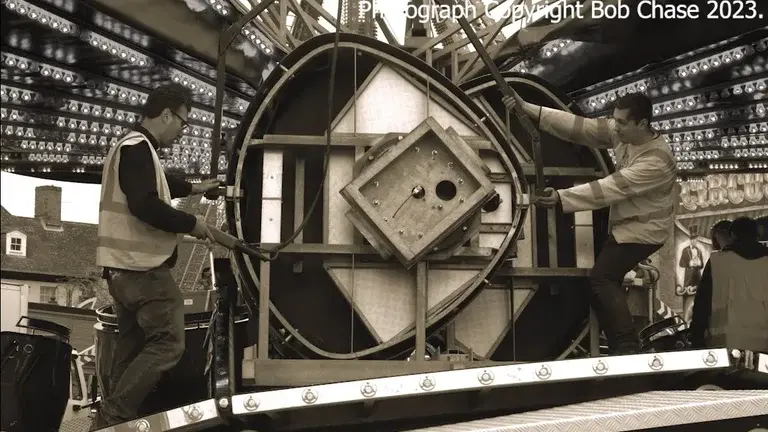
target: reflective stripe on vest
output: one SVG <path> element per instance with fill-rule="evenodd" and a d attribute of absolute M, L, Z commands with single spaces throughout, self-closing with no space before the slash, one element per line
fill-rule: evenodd
<path fill-rule="evenodd" d="M 128 207 L 127 200 L 119 185 L 120 150 L 125 146 L 138 144 L 149 140 L 140 133 L 133 131 L 124 136 L 115 147 L 111 149 L 105 161 L 102 176 L 102 186 L 99 213 L 99 225 L 98 230 L 99 240 L 96 257 L 98 266 L 131 270 L 146 270 L 158 267 L 171 256 L 178 243 L 179 235 L 156 229 L 132 215 Z M 159 159 L 154 148 L 150 145 L 150 151 L 152 155 L 158 195 L 166 204 L 171 204 L 170 191 Z"/>
<path fill-rule="evenodd" d="M 764 352 L 768 350 L 768 257 L 751 260 L 744 259 L 734 252 L 714 252 L 710 258 L 713 285 L 712 298 L 712 313 L 710 317 L 709 337 L 708 344 L 712 346 L 718 346 Z"/>
<path fill-rule="evenodd" d="M 638 203 L 638 198 L 628 198 L 629 202 L 639 208 L 650 208 L 646 212 L 632 215 L 620 215 L 620 206 L 612 206 L 610 217 L 610 226 L 616 226 L 631 223 L 639 223 L 646 224 L 652 222 L 660 222 L 673 217 L 675 213 L 675 204 L 674 197 L 678 196 L 674 193 L 676 182 L 675 177 L 670 176 L 668 184 L 658 190 L 657 194 L 668 198 L 666 205 L 661 200 L 651 199 L 644 197 L 640 198 Z M 676 168 L 676 161 L 673 159 L 672 154 L 661 149 L 649 149 L 636 157 L 655 157 L 663 161 L 667 170 L 674 172 Z M 629 184 L 619 170 L 611 175 L 619 188 L 626 193 L 631 189 Z"/>

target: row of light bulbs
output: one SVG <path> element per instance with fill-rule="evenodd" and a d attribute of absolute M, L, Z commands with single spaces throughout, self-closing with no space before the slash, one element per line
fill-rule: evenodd
<path fill-rule="evenodd" d="M 765 135 L 758 136 L 753 136 L 747 137 L 743 136 L 739 138 L 735 137 L 731 137 L 730 140 L 726 137 L 723 137 L 720 141 L 720 145 L 725 148 L 732 147 L 743 147 L 749 145 L 753 146 L 760 145 L 764 145 L 768 144 L 768 137 Z"/>
<path fill-rule="evenodd" d="M 735 170 L 743 168 L 747 168 L 751 170 L 757 170 L 768 169 L 768 162 L 764 162 L 760 161 L 761 162 L 736 163 L 732 162 L 728 163 L 711 163 L 707 165 L 709 169 L 716 170 Z M 696 169 L 700 166 L 698 162 L 680 162 L 677 164 L 679 170 L 691 170 Z M 682 181 L 682 179 L 678 179 L 678 183 Z M 691 179 L 686 181 L 692 181 Z"/>
<path fill-rule="evenodd" d="M 263 51 L 268 54 L 272 53 L 272 49 L 268 47 L 260 35 L 260 33 L 252 25 L 248 24 L 241 31 L 251 43 L 259 47 Z"/>
<path fill-rule="evenodd" d="M 699 151 L 687 151 L 676 153 L 675 157 L 677 161 L 688 161 L 705 160 L 720 159 L 724 157 L 749 158 L 761 158 L 768 155 L 768 148 L 760 147 L 761 148 L 737 149 L 730 151 L 713 150 Z"/>
<path fill-rule="evenodd" d="M 144 105 L 147 101 L 147 94 L 143 92 L 133 90 L 114 84 L 106 84 L 106 91 L 108 95 L 116 98 L 122 102 L 134 105 Z"/>
<path fill-rule="evenodd" d="M 703 107 L 706 99 L 706 95 L 702 96 L 689 96 L 659 103 L 653 105 L 653 115 L 665 115 L 688 110 L 699 109 Z M 762 79 L 748 82 L 744 84 L 736 84 L 722 90 L 718 93 L 712 92 L 714 96 L 718 97 L 727 98 L 730 94 L 739 95 L 743 93 L 754 94 L 756 98 L 767 91 L 766 80 Z M 761 102 L 755 108 L 758 115 L 765 115 L 766 108 Z"/>
<path fill-rule="evenodd" d="M 32 162 L 53 163 L 66 164 L 72 161 L 92 166 L 103 165 L 106 159 L 104 155 L 78 155 L 72 156 L 67 154 L 43 152 L 45 153 L 31 153 L 27 155 L 27 159 Z M 178 155 L 176 154 L 165 158 L 161 158 L 161 165 L 165 167 L 176 168 L 184 168 L 196 165 L 205 165 L 209 163 L 211 157 L 205 158 L 205 155 Z M 225 170 L 227 166 L 226 157 L 222 155 L 219 159 L 219 167 Z M 10 160 L 5 154 L 3 160 Z"/>
<path fill-rule="evenodd" d="M 83 81 L 81 76 L 65 69 L 31 60 L 21 56 L 3 52 L 2 54 L 3 64 L 8 67 L 16 68 L 26 73 L 40 73 L 41 76 L 53 79 L 68 84 L 76 84 Z"/>
<path fill-rule="evenodd" d="M 72 151 L 72 144 L 59 142 L 55 143 L 49 141 L 23 140 L 20 145 L 21 148 L 27 150 L 36 150 L 44 151 L 44 150 L 61 152 L 68 153 Z"/>
<path fill-rule="evenodd" d="M 732 61 L 734 57 L 740 57 L 742 53 L 751 52 L 752 48 L 752 44 L 744 45 L 727 50 L 721 49 L 726 45 L 735 42 L 740 36 L 736 36 L 683 54 L 669 60 L 682 62 L 689 58 L 698 56 L 702 53 L 707 52 L 713 52 L 717 50 L 721 50 L 719 53 L 692 61 L 688 61 L 679 68 L 695 67 L 702 70 L 708 70 L 712 67 L 717 67 L 721 66 L 724 60 Z M 617 82 L 620 82 L 642 73 L 642 69 L 613 77 L 602 82 L 586 87 L 584 90 L 589 93 Z M 758 43 L 754 47 L 759 50 L 763 50 L 765 46 Z M 672 70 L 673 75 L 679 76 L 678 70 Z"/>
<path fill-rule="evenodd" d="M 122 44 L 107 37 L 103 36 L 89 30 L 83 37 L 90 45 L 118 59 L 140 66 L 151 66 L 153 62 L 149 57 L 137 51 L 127 47 Z"/>
<path fill-rule="evenodd" d="M 22 0 L 6 0 L 4 5 L 7 9 L 20 15 L 25 16 L 64 34 L 73 34 L 78 31 L 77 26 L 73 23 L 34 5 Z"/>
<path fill-rule="evenodd" d="M 577 46 L 575 42 L 569 39 L 560 39 L 548 43 L 538 51 L 543 58 L 550 58 L 560 53 L 565 53 L 569 47 Z M 540 72 L 543 66 L 537 63 L 532 70 L 531 65 L 534 62 L 529 57 L 519 62 L 509 69 L 510 71 L 515 72 L 536 74 Z"/>
<path fill-rule="evenodd" d="M 206 175 L 210 172 L 210 168 L 208 164 L 202 164 L 198 167 L 189 166 L 183 167 L 179 164 L 175 163 L 166 163 L 161 162 L 166 167 L 181 169 L 188 175 L 193 175 L 197 174 Z M 31 172 L 51 172 L 52 168 L 49 166 L 41 166 L 43 167 L 31 168 L 27 171 Z M 88 171 L 86 167 L 80 166 L 71 168 L 71 172 L 76 173 L 84 173 Z M 1 171 L 12 173 L 16 173 L 16 167 L 12 166 L 4 166 Z M 221 171 L 225 170 L 226 164 L 218 166 Z"/>
<path fill-rule="evenodd" d="M 30 139 L 32 140 L 22 140 L 19 146 L 25 150 L 35 150 L 64 153 L 70 153 L 73 149 L 73 142 L 58 142 Z M 162 153 L 174 155 L 188 155 L 210 158 L 211 151 L 208 145 L 204 146 L 186 146 L 174 145 L 172 149 L 164 148 Z M 92 145 L 98 145 L 104 149 L 108 146 L 113 148 L 116 144 L 117 140 L 113 138 L 109 140 L 103 137 L 97 140 L 97 137 L 90 136 L 87 142 Z M 80 135 L 81 144 L 86 139 L 84 135 Z"/>
<path fill-rule="evenodd" d="M 716 68 L 733 64 L 743 59 L 746 52 L 752 48 L 748 45 L 743 45 L 696 61 L 685 64 L 675 69 L 673 73 L 681 78 L 689 78 L 693 74 L 697 74 L 701 71 L 710 71 Z M 648 77 L 643 79 L 639 79 L 614 89 L 602 92 L 598 94 L 586 97 L 579 101 L 579 105 L 585 110 L 594 111 L 606 109 L 608 104 L 629 93 L 644 92 L 649 88 L 652 83 Z M 760 46 L 765 43 L 766 39 L 759 42 Z"/>
<path fill-rule="evenodd" d="M 103 136 L 69 133 L 64 144 L 60 142 L 56 144 L 51 141 L 46 142 L 35 140 L 36 134 L 32 128 L 18 127 L 8 125 L 3 131 L 6 136 L 15 136 L 19 138 L 28 138 L 21 141 L 21 147 L 26 148 L 25 146 L 33 146 L 38 142 L 37 146 L 46 145 L 49 150 L 56 148 L 60 151 L 71 151 L 71 145 L 74 144 L 97 146 L 104 148 L 108 146 L 112 147 L 117 144 L 118 136 L 108 137 Z M 195 151 L 195 149 L 210 149 L 211 144 L 210 140 L 195 137 L 183 136 L 179 140 L 179 144 L 174 144 L 172 149 L 165 148 L 166 153 L 170 151 L 176 152 Z M 113 134 L 118 135 L 121 133 L 112 132 Z M 211 150 L 206 150 L 209 155 Z"/>
<path fill-rule="evenodd" d="M 68 163 L 70 159 L 70 155 L 64 154 L 34 153 L 28 155 L 29 161 L 36 162 L 42 162 L 46 163 L 50 162 L 61 163 Z"/>
<path fill-rule="evenodd" d="M 65 100 L 64 110 L 72 113 L 76 113 L 86 115 L 91 115 L 95 117 L 103 117 L 109 120 L 113 118 L 117 121 L 122 122 L 133 123 L 138 119 L 138 114 L 134 112 L 126 110 L 114 110 L 108 107 L 104 107 L 100 105 L 87 103 L 73 100 Z"/>
<path fill-rule="evenodd" d="M 264 52 L 268 54 L 272 53 L 272 49 L 266 45 L 265 38 L 253 25 L 249 23 L 240 31 L 251 43 L 259 48 Z M 208 3 L 219 13 L 225 16 L 229 14 L 230 12 L 228 7 L 229 5 L 220 0 L 208 0 Z M 249 0 L 233 0 L 237 2 L 240 7 L 239 9 L 244 15 L 251 10 L 252 6 Z"/>
<path fill-rule="evenodd" d="M 673 152 L 689 151 L 698 148 L 720 147 L 724 149 L 742 147 L 764 145 L 768 145 L 768 140 L 765 135 L 760 137 L 754 136 L 748 137 L 744 136 L 738 137 L 735 136 L 730 138 L 724 137 L 719 141 L 714 140 L 708 141 L 687 141 L 670 143 L 670 146 Z"/>
<path fill-rule="evenodd" d="M 28 127 L 7 125 L 3 131 L 4 135 L 29 138 L 36 138 L 37 136 L 34 128 Z M 116 137 L 122 134 L 124 130 L 119 126 L 110 127 L 110 125 L 104 124 L 102 129 L 98 129 L 90 132 L 106 135 L 113 135 L 116 136 L 110 139 L 116 140 Z M 79 142 L 84 145 L 88 140 L 84 134 L 80 134 L 78 139 L 75 132 L 69 132 L 67 140 L 72 143 Z M 85 122 L 81 122 L 81 127 L 87 124 Z M 92 126 L 97 127 L 98 123 L 93 123 Z M 93 136 L 91 138 L 96 139 Z"/>
<path fill-rule="evenodd" d="M 73 84 L 83 80 L 79 76 L 69 71 L 49 65 L 42 65 L 20 56 L 3 53 L 3 63 L 9 66 L 31 71 L 39 71 L 42 75 L 51 77 L 69 84 Z M 121 102 L 133 105 L 142 105 L 146 103 L 148 94 L 108 82 L 105 87 L 107 94 L 116 98 Z M 215 94 L 215 88 L 179 71 L 172 70 L 172 80 L 188 87 L 192 90 L 212 96 Z M 110 118 L 111 109 L 91 109 L 91 104 L 80 103 L 82 110 L 77 110 L 78 103 L 73 101 L 69 103 L 70 111 L 80 111 L 84 114 L 92 113 L 98 117 L 101 111 L 105 113 L 105 117 Z M 32 100 L 32 92 L 8 86 L 9 90 L 7 96 L 11 101 L 18 98 L 26 101 Z M 215 119 L 213 113 L 197 109 L 193 109 L 189 117 L 194 120 L 199 119 L 203 122 L 213 124 Z M 232 129 L 237 127 L 238 121 L 225 116 L 222 121 L 223 129 Z M 247 102 L 237 97 L 236 104 L 236 109 L 242 112 L 247 108 Z M 128 120 L 132 123 L 135 120 Z"/>
<path fill-rule="evenodd" d="M 151 58 L 106 37 L 93 32 L 88 32 L 82 37 L 93 46 L 115 57 L 139 66 L 152 66 Z M 7 53 L 3 53 L 4 61 L 6 65 L 24 70 L 35 72 L 39 71 L 44 76 L 49 76 L 55 79 L 60 80 L 68 84 L 72 84 L 82 81 L 82 77 L 70 71 L 51 65 L 41 64 L 25 58 Z M 171 79 L 186 86 L 196 93 L 204 94 L 210 97 L 215 96 L 215 87 L 174 69 L 170 69 Z M 107 91 L 109 95 L 118 97 L 119 100 L 135 105 L 142 105 L 146 102 L 147 94 L 129 89 L 115 84 L 107 84 Z M 240 112 L 244 112 L 247 107 L 248 103 L 240 98 L 234 98 L 234 108 Z M 210 123 L 213 123 L 213 116 L 211 115 Z M 230 119 L 226 124 L 234 121 Z"/>
<path fill-rule="evenodd" d="M 763 108 L 762 114 L 758 114 L 756 109 L 757 105 L 742 109 L 720 110 L 707 112 L 668 120 L 656 121 L 651 123 L 652 127 L 658 130 L 664 130 L 679 129 L 689 127 L 703 126 L 709 123 L 715 123 L 723 119 L 727 119 L 736 115 L 745 115 L 748 120 L 757 120 L 765 116 L 765 112 Z M 763 129 L 760 124 L 754 123 L 749 127 L 756 130 L 751 133 L 764 132 L 768 132 L 768 128 Z"/>
<path fill-rule="evenodd" d="M 768 156 L 768 148 L 764 148 L 760 148 L 740 149 L 735 149 L 732 153 L 735 157 L 740 158 L 751 158 Z"/>
<path fill-rule="evenodd" d="M 731 137 L 731 132 L 726 128 L 711 128 L 709 129 L 702 129 L 690 132 L 665 134 L 663 136 L 667 143 L 671 143 L 689 141 L 697 141 L 712 140 L 721 137 L 721 139 Z M 751 123 L 745 124 L 738 128 L 730 128 L 733 133 L 758 134 L 762 128 L 768 129 L 768 122 L 763 123 Z"/>
<path fill-rule="evenodd" d="M 739 164 L 733 163 L 716 163 L 712 164 L 709 164 L 709 168 L 715 170 L 734 170 L 739 168 Z"/>
<path fill-rule="evenodd" d="M 4 85 L 0 85 L 0 99 L 3 103 L 7 103 L 12 102 L 18 100 L 26 102 L 30 102 L 36 98 L 36 93 L 28 90 L 21 89 L 14 87 Z"/>
<path fill-rule="evenodd" d="M 214 96 L 216 92 L 216 88 L 212 85 L 206 83 L 177 70 L 171 70 L 171 80 L 175 83 L 181 84 L 194 92 L 210 97 Z"/>
<path fill-rule="evenodd" d="M 11 136 L 15 135 L 17 137 L 35 138 L 34 130 L 32 128 L 16 127 L 11 126 L 7 126 L 3 131 L 4 135 Z"/>

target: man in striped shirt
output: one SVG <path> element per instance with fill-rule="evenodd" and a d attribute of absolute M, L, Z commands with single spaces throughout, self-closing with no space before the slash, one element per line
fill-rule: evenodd
<path fill-rule="evenodd" d="M 639 93 L 631 93 L 618 99 L 611 118 L 588 119 L 563 111 L 535 105 L 524 101 L 517 95 L 503 98 L 508 110 L 518 104 L 533 121 L 539 121 L 540 129 L 563 140 L 599 149 L 612 149 L 618 162 L 616 172 L 602 179 L 565 189 L 546 188 L 543 194 L 534 200 L 538 205 L 549 207 L 559 206 L 566 213 L 594 210 L 610 206 L 609 238 L 600 251 L 590 275 L 593 305 L 611 350 L 615 354 L 630 354 L 639 351 L 639 341 L 621 283 L 625 274 L 664 245 L 672 233 L 676 200 L 676 162 L 670 149 L 664 138 L 650 126 L 652 119 L 652 103 L 648 97 Z"/>

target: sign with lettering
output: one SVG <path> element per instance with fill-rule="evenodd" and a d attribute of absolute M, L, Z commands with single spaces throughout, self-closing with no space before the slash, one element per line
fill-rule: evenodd
<path fill-rule="evenodd" d="M 708 210 L 718 210 L 735 209 L 753 206 L 768 205 L 768 173 L 741 173 L 737 174 L 715 174 L 709 175 L 700 180 L 681 181 L 680 200 L 680 206 L 677 211 L 678 215 Z"/>

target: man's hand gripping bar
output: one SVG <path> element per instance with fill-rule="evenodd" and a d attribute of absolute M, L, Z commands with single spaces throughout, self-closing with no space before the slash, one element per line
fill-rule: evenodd
<path fill-rule="evenodd" d="M 269 258 L 256 249 L 252 247 L 240 240 L 238 238 L 216 228 L 209 226 L 209 230 L 213 237 L 215 242 L 231 250 L 243 253 L 263 261 L 269 261 Z M 207 241 L 195 239 L 194 237 L 189 236 L 185 236 L 183 241 L 193 243 L 206 243 Z"/>

